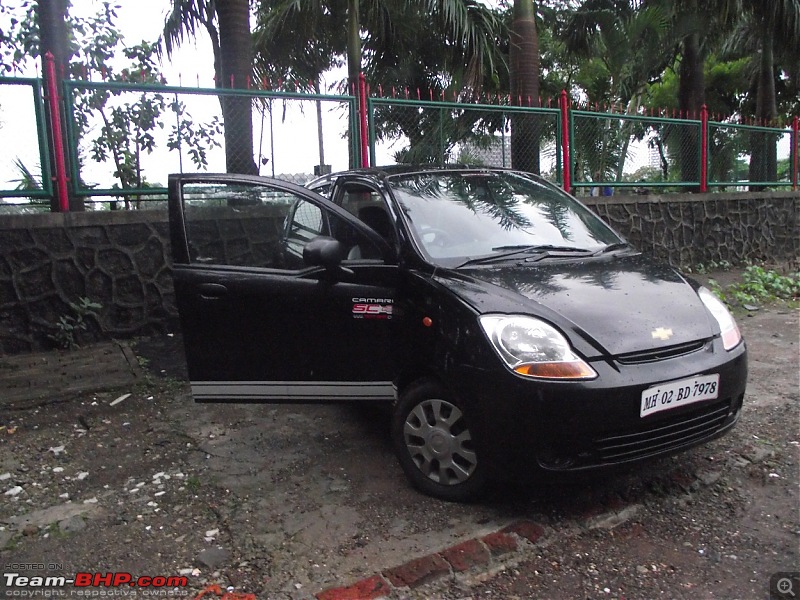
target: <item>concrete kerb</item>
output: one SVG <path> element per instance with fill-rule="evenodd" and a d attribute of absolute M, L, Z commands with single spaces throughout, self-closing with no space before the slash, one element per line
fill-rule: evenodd
<path fill-rule="evenodd" d="M 347 586 L 326 589 L 314 596 L 318 600 L 370 600 L 384 598 L 402 598 L 405 593 L 442 580 L 486 576 L 507 569 L 512 562 L 520 561 L 525 553 L 546 541 L 547 528 L 535 522 L 522 520 L 479 538 L 473 538 L 442 550 L 409 561 L 401 565 L 386 569 L 377 574 Z"/>
<path fill-rule="evenodd" d="M 632 499 L 626 502 L 618 496 L 611 496 L 583 512 L 572 525 L 557 530 L 532 520 L 518 520 L 493 532 L 409 561 L 348 585 L 326 589 L 310 597 L 317 600 L 399 600 L 410 597 L 433 597 L 437 587 L 455 582 L 467 588 L 481 582 L 534 557 L 538 551 L 559 541 L 598 529 L 613 529 L 633 519 L 643 512 L 645 505 Z M 719 478 L 719 470 L 690 473 L 680 466 L 664 474 L 663 483 L 676 486 L 687 495 L 702 487 L 713 485 Z"/>

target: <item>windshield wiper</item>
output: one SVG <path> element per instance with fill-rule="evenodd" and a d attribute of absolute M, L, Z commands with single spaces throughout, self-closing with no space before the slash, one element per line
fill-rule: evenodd
<path fill-rule="evenodd" d="M 616 242 L 599 249 L 591 254 L 591 256 L 598 256 L 621 249 L 630 248 L 630 244 L 626 242 Z"/>
<path fill-rule="evenodd" d="M 511 245 L 509 246 L 500 246 L 492 248 L 493 251 L 513 250 L 517 251 L 526 252 L 555 251 L 580 252 L 587 252 L 587 249 L 572 246 L 554 245 Z"/>
<path fill-rule="evenodd" d="M 489 264 L 513 258 L 521 255 L 532 254 L 537 255 L 534 260 L 540 260 L 552 255 L 551 253 L 577 253 L 588 256 L 592 254 L 587 249 L 570 246 L 548 245 L 508 245 L 491 248 L 495 254 L 469 259 L 455 268 L 460 268 L 466 266 L 478 264 Z"/>

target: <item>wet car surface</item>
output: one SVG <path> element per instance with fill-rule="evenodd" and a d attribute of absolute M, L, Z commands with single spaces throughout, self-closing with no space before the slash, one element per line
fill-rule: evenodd
<path fill-rule="evenodd" d="M 574 198 L 535 176 L 499 169 L 396 168 L 353 171 L 325 176 L 303 188 L 272 179 L 231 175 L 183 175 L 170 178 L 170 212 L 175 285 L 193 394 L 196 400 L 223 402 L 375 402 L 392 407 L 391 438 L 399 461 L 410 482 L 425 493 L 449 500 L 465 500 L 481 492 L 491 477 L 533 470 L 566 471 L 605 467 L 675 452 L 720 436 L 736 424 L 743 401 L 747 371 L 746 347 L 729 312 L 710 292 L 672 268 L 641 255 Z"/>

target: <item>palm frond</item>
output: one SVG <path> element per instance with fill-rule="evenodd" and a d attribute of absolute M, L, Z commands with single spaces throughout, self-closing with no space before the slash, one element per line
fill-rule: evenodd
<path fill-rule="evenodd" d="M 200 27 L 208 31 L 209 27 L 214 27 L 215 15 L 214 0 L 173 0 L 172 9 L 166 18 L 163 30 L 163 41 L 168 56 L 170 56 L 175 48 L 180 45 L 188 38 L 195 38 Z"/>
<path fill-rule="evenodd" d="M 19 177 L 11 180 L 12 183 L 17 183 L 16 190 L 23 191 L 38 191 L 42 190 L 42 184 L 19 157 L 14 159 L 14 166 L 18 173 Z"/>

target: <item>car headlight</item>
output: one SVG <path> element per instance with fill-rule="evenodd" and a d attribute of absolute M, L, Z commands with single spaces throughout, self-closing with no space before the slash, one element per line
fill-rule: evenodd
<path fill-rule="evenodd" d="M 704 287 L 698 288 L 698 295 L 703 303 L 718 323 L 720 328 L 723 346 L 726 350 L 730 350 L 737 346 L 743 338 L 733 317 L 723 303 L 711 291 Z"/>
<path fill-rule="evenodd" d="M 479 321 L 494 348 L 505 363 L 512 371 L 522 375 L 539 378 L 556 379 L 593 379 L 598 375 L 591 367 L 573 352 L 566 338 L 552 326 L 536 318 L 518 315 L 484 315 L 479 317 Z"/>

